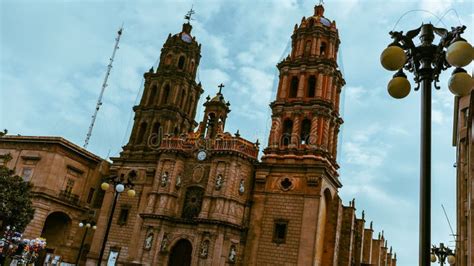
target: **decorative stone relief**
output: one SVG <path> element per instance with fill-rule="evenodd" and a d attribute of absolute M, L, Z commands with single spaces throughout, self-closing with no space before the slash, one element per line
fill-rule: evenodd
<path fill-rule="evenodd" d="M 177 176 L 175 185 L 176 189 L 180 190 L 178 189 L 180 189 L 182 180 L 181 179 L 181 174 L 177 174 L 179 175 Z"/>
<path fill-rule="evenodd" d="M 279 181 L 279 188 L 283 191 L 289 191 L 293 189 L 294 188 L 294 184 L 293 180 L 287 177 L 285 177 Z"/>
<path fill-rule="evenodd" d="M 165 233 L 161 242 L 160 251 L 162 252 L 166 252 L 168 247 L 169 237 L 168 239 L 168 235 L 169 234 Z"/>
<path fill-rule="evenodd" d="M 199 165 L 200 166 L 195 167 L 193 173 L 192 178 L 194 182 L 200 182 L 202 179 L 204 175 L 204 169 L 203 167 Z"/>

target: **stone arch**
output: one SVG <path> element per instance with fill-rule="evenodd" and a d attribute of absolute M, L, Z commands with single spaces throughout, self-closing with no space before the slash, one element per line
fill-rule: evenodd
<path fill-rule="evenodd" d="M 324 191 L 324 196 L 326 203 L 327 209 L 327 213 L 325 223 L 325 229 L 324 242 L 322 250 L 323 251 L 321 265 L 332 265 L 335 259 L 336 245 L 337 224 L 339 217 L 339 210 L 340 202 L 339 198 L 336 193 L 332 192 L 328 187 Z"/>
<path fill-rule="evenodd" d="M 178 60 L 178 67 L 181 71 L 182 70 L 185 68 L 185 63 L 186 59 L 184 55 L 180 55 L 179 59 Z"/>
<path fill-rule="evenodd" d="M 48 248 L 53 249 L 59 248 L 65 244 L 70 232 L 72 221 L 71 217 L 67 213 L 60 211 L 54 211 L 49 214 L 46 219 L 41 233 L 41 237 L 45 238 L 48 244 Z"/>
<path fill-rule="evenodd" d="M 156 85 L 154 85 L 150 87 L 150 89 L 147 105 L 149 106 L 154 105 L 154 104 L 156 97 L 158 89 Z"/>
<path fill-rule="evenodd" d="M 319 210 L 316 240 L 315 250 L 315 265 L 326 265 L 322 263 L 324 254 L 324 250 L 319 247 L 325 247 L 326 234 L 326 230 L 328 219 L 327 220 L 329 206 L 331 205 L 332 197 L 331 191 L 327 187 L 323 193 L 322 197 L 320 199 Z M 328 264 L 331 265 L 333 264 Z"/>
<path fill-rule="evenodd" d="M 165 60 L 165 65 L 170 65 L 172 62 L 173 58 L 173 54 L 171 53 L 170 53 L 166 55 Z"/>
<path fill-rule="evenodd" d="M 167 85 L 164 85 L 162 95 L 161 102 L 162 106 L 164 104 L 168 104 L 170 98 L 171 92 L 171 86 L 169 84 L 165 84 Z"/>
<path fill-rule="evenodd" d="M 281 140 L 281 145 L 285 147 L 289 145 L 291 142 L 291 137 L 293 129 L 293 121 L 290 119 L 288 118 L 284 120 L 282 129 Z"/>
<path fill-rule="evenodd" d="M 293 76 L 290 83 L 290 89 L 289 98 L 295 98 L 297 97 L 297 93 L 298 89 L 299 81 L 297 76 Z"/>
<path fill-rule="evenodd" d="M 311 120 L 307 118 L 304 118 L 301 124 L 300 137 L 300 144 L 302 144 L 306 145 L 310 144 L 311 123 Z"/>
<path fill-rule="evenodd" d="M 319 53 L 321 56 L 325 56 L 327 53 L 327 43 L 324 41 L 322 41 L 319 48 Z"/>
<path fill-rule="evenodd" d="M 147 122 L 142 122 L 139 127 L 139 128 L 136 140 L 136 144 L 142 144 L 144 140 L 144 136 L 146 132 L 148 126 Z"/>
<path fill-rule="evenodd" d="M 186 266 L 191 265 L 193 249 L 192 243 L 187 239 L 185 238 L 181 238 L 174 243 L 170 250 L 170 253 L 168 263 L 169 266 L 179 265 L 182 266 Z"/>

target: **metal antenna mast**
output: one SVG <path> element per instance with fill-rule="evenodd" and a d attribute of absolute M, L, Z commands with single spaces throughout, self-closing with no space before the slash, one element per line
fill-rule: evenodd
<path fill-rule="evenodd" d="M 122 25 L 117 33 L 117 37 L 115 39 L 115 44 L 111 58 L 109 64 L 108 64 L 106 73 L 102 86 L 101 90 L 96 106 L 94 113 L 92 116 L 92 120 L 87 133 L 84 145 L 82 146 L 87 149 L 92 132 L 98 112 L 102 104 L 102 100 L 105 89 L 108 85 L 107 83 L 112 67 L 112 65 L 117 49 L 119 49 L 119 42 L 122 34 L 123 28 L 123 23 Z"/>

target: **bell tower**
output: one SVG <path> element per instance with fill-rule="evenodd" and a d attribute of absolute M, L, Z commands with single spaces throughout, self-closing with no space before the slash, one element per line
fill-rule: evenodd
<path fill-rule="evenodd" d="M 290 54 L 277 65 L 280 77 L 275 100 L 270 105 L 272 112 L 272 124 L 267 147 L 264 151 L 261 164 L 256 167 L 253 202 L 251 216 L 255 225 L 249 230 L 249 244 L 247 248 L 247 265 L 269 264 L 273 258 L 278 257 L 281 264 L 310 265 L 333 265 L 322 263 L 332 260 L 324 257 L 330 247 L 321 248 L 323 244 L 336 242 L 336 237 L 331 233 L 336 231 L 332 224 L 326 221 L 338 190 L 342 185 L 339 180 L 337 171 L 339 167 L 336 161 L 337 137 L 342 120 L 339 114 L 339 100 L 342 87 L 345 83 L 337 64 L 337 53 L 340 42 L 335 22 L 324 17 L 324 8 L 321 4 L 315 6 L 313 15 L 307 18 L 303 17 L 300 24 L 295 25 L 292 37 L 292 49 Z"/>
<path fill-rule="evenodd" d="M 134 123 L 128 144 L 124 148 L 124 153 L 135 151 L 151 151 L 150 147 L 158 147 L 164 135 L 178 135 L 193 131 L 197 124 L 195 120 L 197 103 L 203 91 L 201 84 L 195 81 L 197 69 L 201 58 L 201 46 L 191 34 L 192 28 L 190 23 L 192 12 L 185 17 L 188 21 L 184 23 L 181 32 L 169 35 L 161 51 L 160 61 L 156 71 L 152 68 L 144 75 L 145 81 L 143 94 L 140 103 L 133 108 L 135 114 Z"/>

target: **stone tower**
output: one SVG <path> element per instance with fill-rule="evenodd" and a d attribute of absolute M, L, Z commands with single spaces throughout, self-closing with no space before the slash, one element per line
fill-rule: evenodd
<path fill-rule="evenodd" d="M 268 264 L 278 257 L 280 263 L 304 265 L 332 265 L 336 236 L 336 225 L 327 222 L 331 207 L 338 189 L 342 186 L 338 178 L 336 157 L 337 137 L 342 120 L 339 114 L 339 101 L 341 89 L 345 82 L 337 66 L 336 57 L 340 41 L 335 23 L 324 17 L 324 6 L 316 5 L 312 16 L 302 18 L 301 23 L 296 25 L 292 37 L 292 49 L 288 57 L 277 65 L 280 73 L 280 78 L 276 98 L 271 104 L 272 114 L 272 125 L 267 148 L 264 151 L 261 164 L 256 166 L 255 183 L 251 216 L 253 226 L 250 229 L 246 252 L 247 265 Z M 333 243 L 332 247 L 327 243 Z"/>
<path fill-rule="evenodd" d="M 203 91 L 200 84 L 195 83 L 196 72 L 200 61 L 201 46 L 191 34 L 192 26 L 189 22 L 183 24 L 182 31 L 174 35 L 169 35 L 161 51 L 160 62 L 156 71 L 152 67 L 144 76 L 145 81 L 143 95 L 139 104 L 133 108 L 135 114 L 134 123 L 128 144 L 124 148 L 124 155 L 129 155 L 136 151 L 150 151 L 150 147 L 157 147 L 164 135 L 169 134 L 177 135 L 192 131 L 197 124 L 195 121 L 196 109 L 199 98 Z"/>

